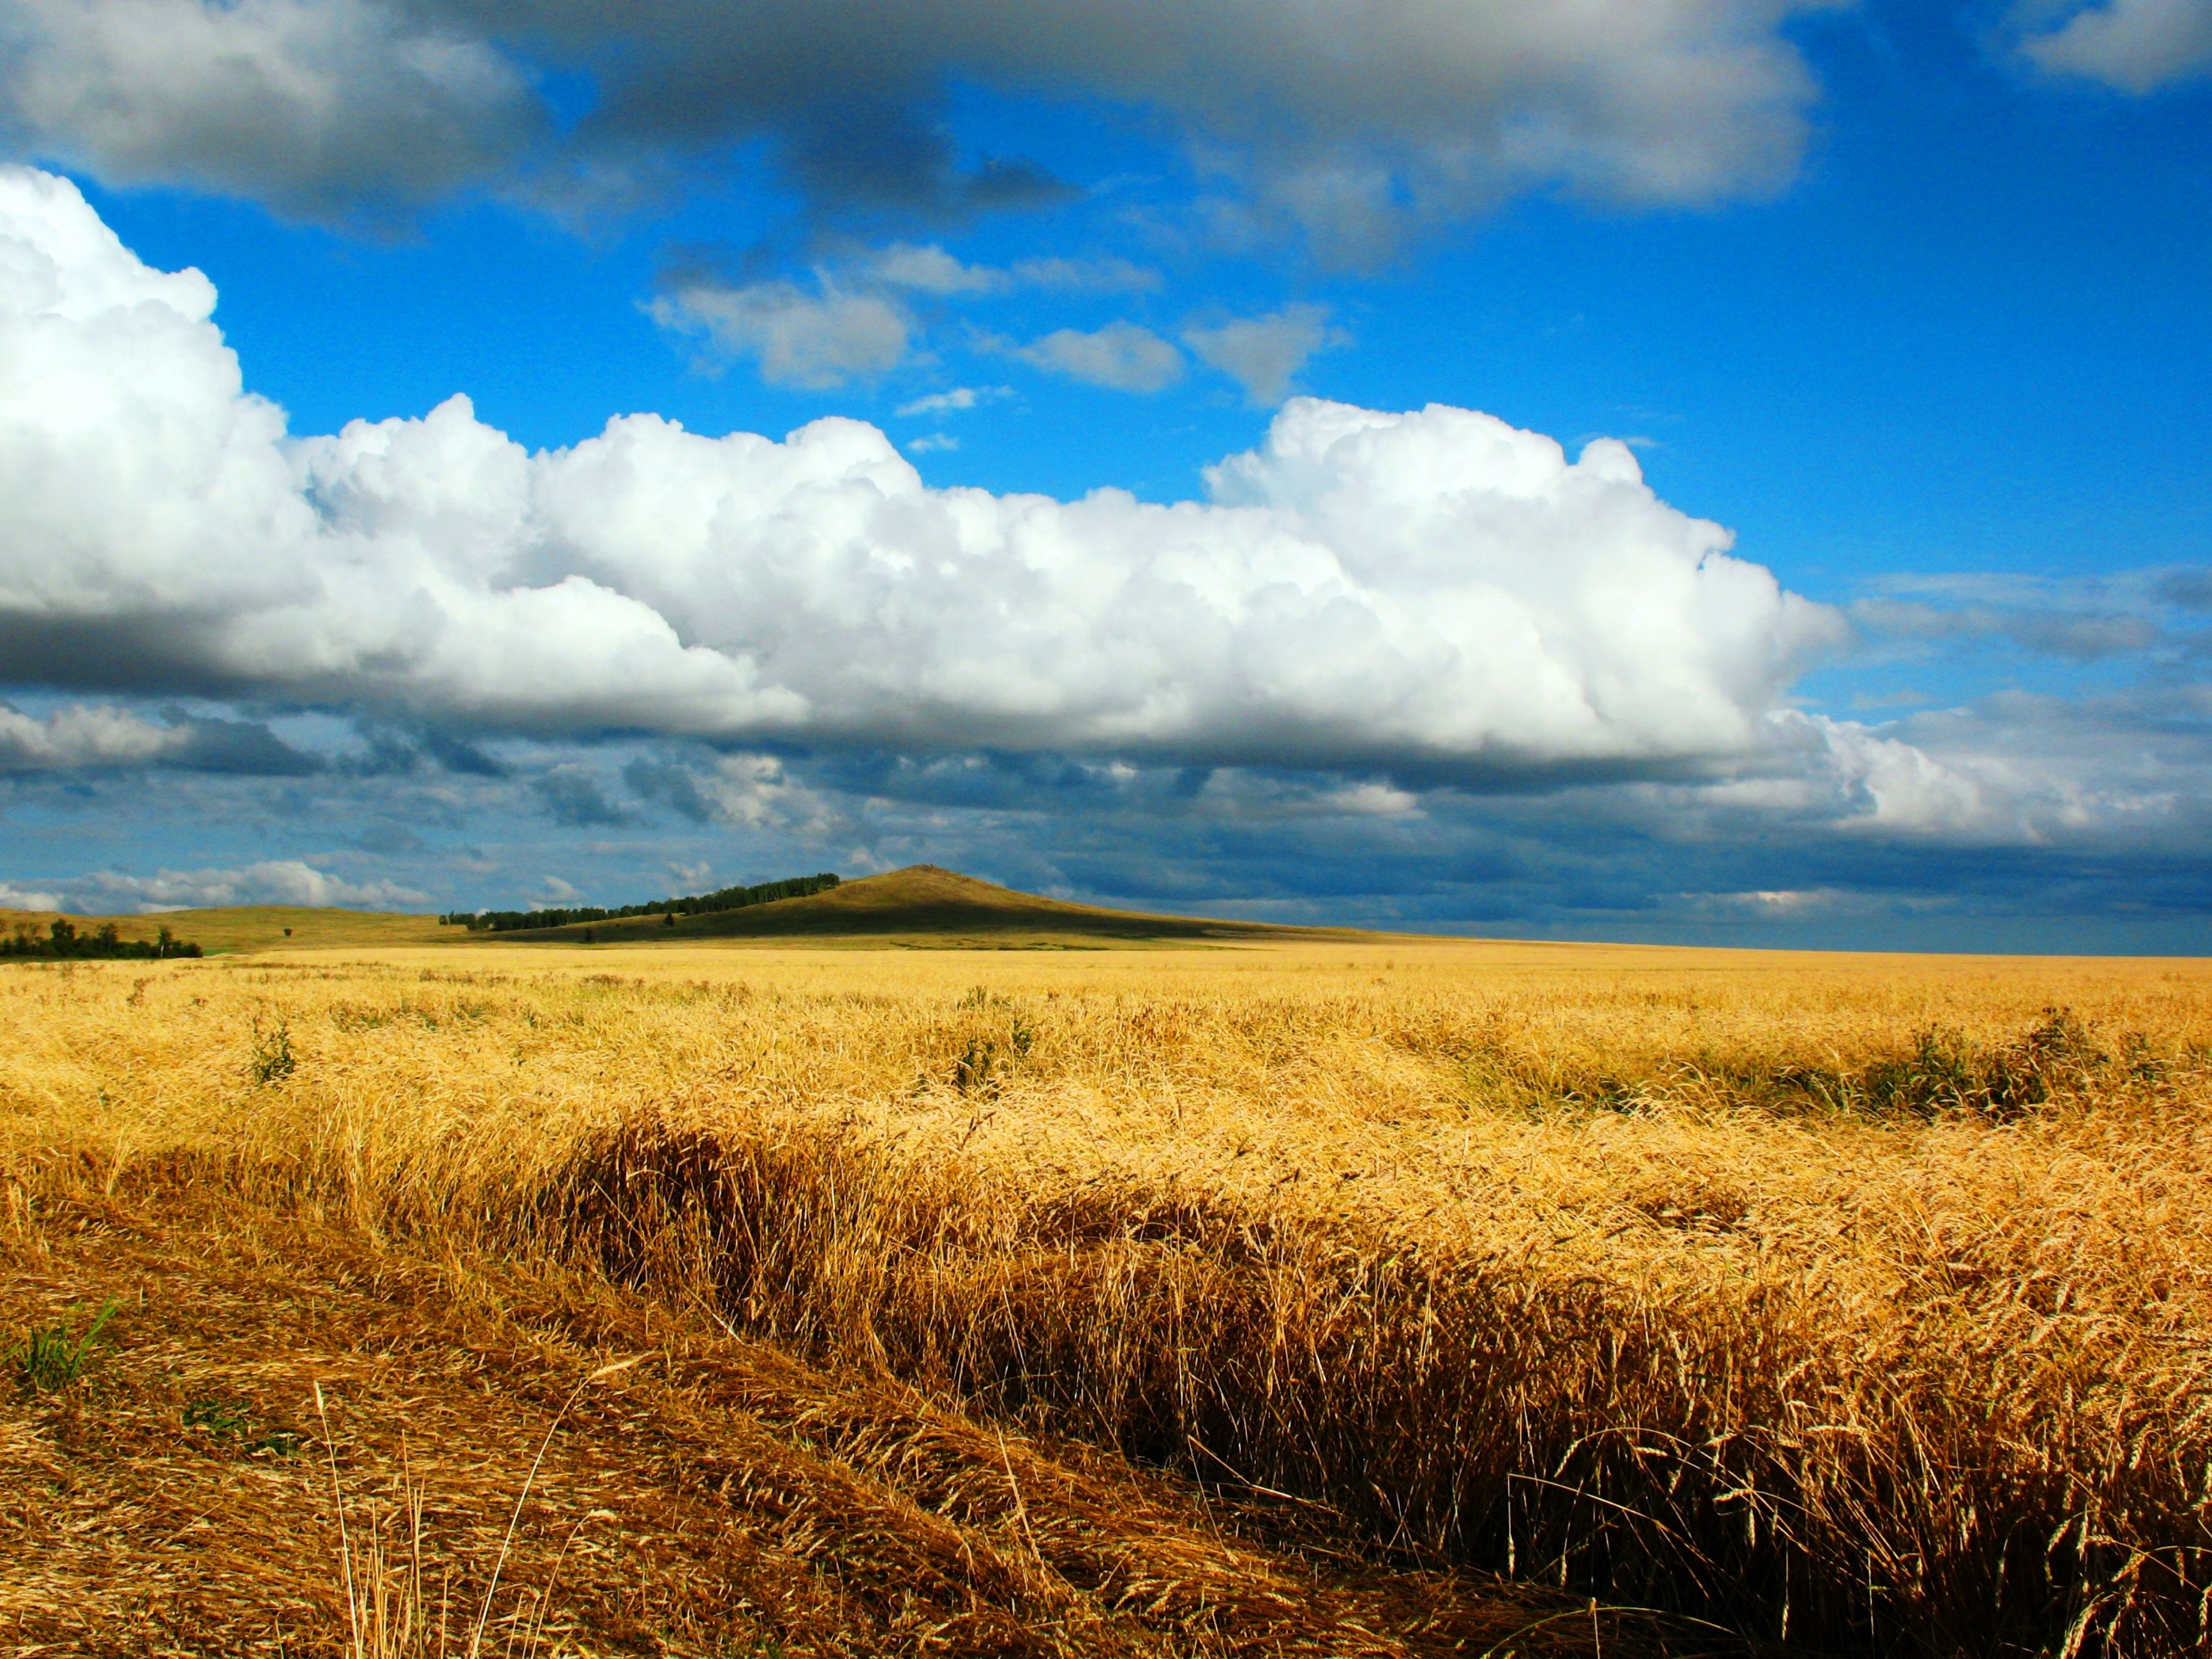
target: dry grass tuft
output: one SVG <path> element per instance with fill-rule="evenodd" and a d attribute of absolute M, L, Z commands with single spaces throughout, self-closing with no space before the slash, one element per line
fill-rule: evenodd
<path fill-rule="evenodd" d="M 22 1216 L 64 1179 L 124 1202 L 216 1192 L 392 1249 L 523 1263 L 826 1364 L 898 1379 L 1023 1435 L 1078 1436 L 1232 1495 L 1287 1548 L 1332 1539 L 1723 1621 L 1742 1632 L 1885 1652 L 2160 1654 L 2205 1649 L 2211 1567 L 2212 971 L 2197 964 L 1885 961 L 1396 945 L 1077 959 L 684 952 L 500 955 L 497 971 L 466 971 L 452 957 L 9 970 L 1 980 L 0 1121 L 21 1260 L 53 1243 Z M 788 1429 L 870 1480 L 896 1478 L 945 1524 L 994 1529 L 993 1605 L 1057 1620 L 1078 1646 L 1111 1646 L 1138 1568 L 1066 1473 L 951 1425 L 895 1431 L 826 1398 Z"/>

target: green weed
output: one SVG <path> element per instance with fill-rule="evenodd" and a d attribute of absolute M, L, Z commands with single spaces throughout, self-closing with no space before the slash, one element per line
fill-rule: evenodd
<path fill-rule="evenodd" d="M 46 1329 L 33 1331 L 8 1354 L 8 1368 L 15 1376 L 20 1392 L 30 1395 L 56 1393 L 78 1382 L 97 1360 L 100 1340 L 118 1304 L 112 1297 L 101 1305 L 81 1335 L 72 1338 L 67 1317 Z"/>
<path fill-rule="evenodd" d="M 188 1402 L 181 1416 L 185 1429 L 201 1431 L 216 1440 L 234 1444 L 248 1455 L 266 1451 L 283 1458 L 300 1451 L 303 1437 L 295 1431 L 270 1428 L 257 1415 L 247 1402 L 234 1399 L 208 1398 Z"/>
<path fill-rule="evenodd" d="M 271 1085 L 293 1075 L 298 1063 L 291 1045 L 288 1022 L 280 1019 L 273 1029 L 264 1033 L 258 1018 L 254 1025 L 254 1050 L 248 1067 L 257 1085 Z"/>

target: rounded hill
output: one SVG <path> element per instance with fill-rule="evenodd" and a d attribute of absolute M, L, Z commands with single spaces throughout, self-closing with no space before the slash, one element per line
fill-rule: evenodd
<path fill-rule="evenodd" d="M 500 942 L 689 943 L 715 939 L 878 941 L 930 947 L 986 943 L 998 948 L 1110 948 L 1115 945 L 1346 936 L 1343 930 L 1300 928 L 1226 920 L 1163 915 L 1082 905 L 1020 891 L 925 863 L 842 884 L 828 891 L 738 909 L 690 916 L 646 915 L 555 927 L 503 932 Z"/>

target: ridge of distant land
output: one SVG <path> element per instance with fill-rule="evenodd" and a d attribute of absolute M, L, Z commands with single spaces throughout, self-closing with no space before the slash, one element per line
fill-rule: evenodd
<path fill-rule="evenodd" d="M 82 930 L 114 922 L 122 939 L 152 940 L 163 925 L 214 955 L 281 949 L 550 944 L 599 945 L 750 943 L 863 947 L 875 944 L 911 948 L 1099 949 L 1252 941 L 1347 940 L 1379 936 L 1352 929 L 1302 927 L 1218 919 L 1161 915 L 1077 904 L 1023 892 L 927 864 L 854 880 L 811 896 L 666 921 L 659 914 L 537 929 L 472 933 L 440 922 L 438 916 L 291 906 L 209 908 L 127 916 L 71 918 Z M 22 921 L 45 927 L 52 914 L 0 909 L 0 931 Z"/>
<path fill-rule="evenodd" d="M 1163 915 L 1083 905 L 1024 892 L 927 864 L 845 882 L 822 892 L 742 908 L 690 916 L 649 915 L 472 937 L 472 943 L 574 942 L 647 944 L 749 940 L 855 944 L 878 941 L 925 948 L 984 944 L 997 948 L 1111 948 L 1116 945 L 1356 938 L 1358 930 L 1299 927 L 1218 919 Z"/>
<path fill-rule="evenodd" d="M 727 887 L 701 895 L 671 897 L 613 907 L 583 905 L 550 907 L 533 911 L 489 910 L 445 913 L 438 918 L 441 924 L 463 926 L 471 932 L 544 931 L 550 928 L 667 915 L 686 917 L 752 907 L 789 898 L 805 896 L 840 885 L 841 877 L 830 872 L 755 884 Z"/>

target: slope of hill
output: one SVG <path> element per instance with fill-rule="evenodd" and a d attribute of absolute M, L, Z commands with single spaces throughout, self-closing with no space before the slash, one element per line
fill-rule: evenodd
<path fill-rule="evenodd" d="M 295 906 L 246 906 L 178 910 L 150 915 L 70 916 L 81 933 L 88 933 L 112 921 L 124 939 L 153 939 L 159 927 L 167 926 L 178 939 L 195 942 L 210 954 L 287 948 L 396 946 L 450 942 L 459 930 L 441 928 L 434 916 Z M 21 923 L 43 933 L 56 918 L 52 913 L 0 910 L 0 928 L 11 932 Z"/>
<path fill-rule="evenodd" d="M 1075 904 L 1012 890 L 927 864 L 843 883 L 830 891 L 739 910 L 671 919 L 655 915 L 474 937 L 500 942 L 582 942 L 588 933 L 593 943 L 697 943 L 713 939 L 900 944 L 934 947 L 986 945 L 998 948 L 1109 948 L 1118 945 L 1351 937 L 1342 930 L 1313 930 L 1222 920 L 1155 915 Z"/>

